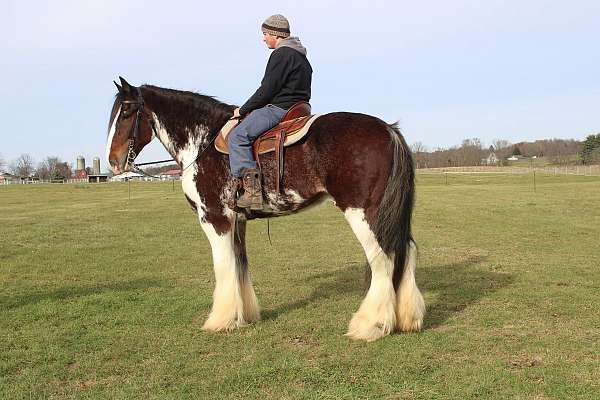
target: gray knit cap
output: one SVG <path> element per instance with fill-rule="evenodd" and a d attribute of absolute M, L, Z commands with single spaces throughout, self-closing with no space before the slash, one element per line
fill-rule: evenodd
<path fill-rule="evenodd" d="M 290 29 L 288 20 L 284 16 L 279 14 L 275 14 L 267 18 L 262 25 L 261 29 L 263 33 L 267 33 L 272 35 L 281 37 L 286 38 L 290 36 Z"/>

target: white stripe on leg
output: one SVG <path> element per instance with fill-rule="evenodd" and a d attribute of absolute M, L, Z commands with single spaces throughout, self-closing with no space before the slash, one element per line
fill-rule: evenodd
<path fill-rule="evenodd" d="M 396 315 L 395 311 L 396 297 L 392 281 L 393 269 L 393 260 L 385 254 L 379 245 L 374 234 L 365 219 L 365 215 L 363 209 L 348 208 L 345 212 L 345 216 L 365 252 L 372 274 L 370 288 L 359 309 L 353 316 L 349 325 L 349 329 L 346 335 L 354 339 L 360 339 L 372 341 L 384 336 L 392 332 L 396 322 Z"/>
<path fill-rule="evenodd" d="M 231 330 L 239 327 L 245 325 L 243 302 L 240 290 L 239 279 L 234 250 L 233 235 L 233 229 L 222 235 L 218 235 L 211 224 L 201 222 L 202 227 L 210 242 L 212 251 L 215 277 L 216 282 L 213 297 L 213 305 L 209 317 L 201 329 L 213 331 Z"/>

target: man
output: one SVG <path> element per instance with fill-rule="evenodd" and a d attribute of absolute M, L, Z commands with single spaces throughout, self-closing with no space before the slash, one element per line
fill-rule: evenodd
<path fill-rule="evenodd" d="M 269 49 L 275 49 L 270 57 L 260 86 L 242 107 L 235 109 L 233 118 L 245 117 L 242 121 L 228 136 L 231 174 L 238 183 L 241 178 L 244 191 L 243 195 L 237 199 L 237 207 L 248 208 L 261 211 L 263 203 L 260 172 L 252 155 L 252 144 L 256 138 L 279 123 L 288 108 L 300 101 L 310 101 L 312 68 L 306 57 L 307 51 L 302 45 L 298 37 L 291 37 L 289 23 L 284 16 L 277 14 L 266 19 L 262 25 L 263 40 Z"/>

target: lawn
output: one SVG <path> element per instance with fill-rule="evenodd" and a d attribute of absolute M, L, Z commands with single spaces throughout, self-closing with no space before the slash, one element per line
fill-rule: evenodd
<path fill-rule="evenodd" d="M 130 201 L 127 184 L 0 186 L 0 399 L 49 398 L 180 399 L 595 399 L 600 391 L 600 177 L 538 175 L 535 193 L 530 175 L 451 175 L 446 185 L 444 175 L 419 175 L 413 232 L 420 249 L 417 279 L 428 308 L 423 333 L 395 334 L 373 343 L 353 342 L 342 336 L 364 293 L 364 255 L 342 215 L 330 202 L 305 213 L 270 221 L 272 247 L 267 237 L 267 221 L 249 222 L 248 249 L 254 285 L 263 310 L 263 321 L 232 333 L 212 334 L 199 330 L 210 308 L 214 280 L 208 243 L 179 188 L 168 183 L 132 183 Z"/>

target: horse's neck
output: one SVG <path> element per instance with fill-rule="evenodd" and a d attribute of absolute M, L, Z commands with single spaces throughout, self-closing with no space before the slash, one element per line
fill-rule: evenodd
<path fill-rule="evenodd" d="M 153 112 L 152 117 L 156 135 L 170 155 L 184 168 L 185 168 L 194 162 L 197 156 L 199 151 L 209 144 L 209 128 L 200 124 L 196 124 L 189 126 L 182 127 L 178 129 L 171 129 L 163 124 L 160 114 Z"/>

